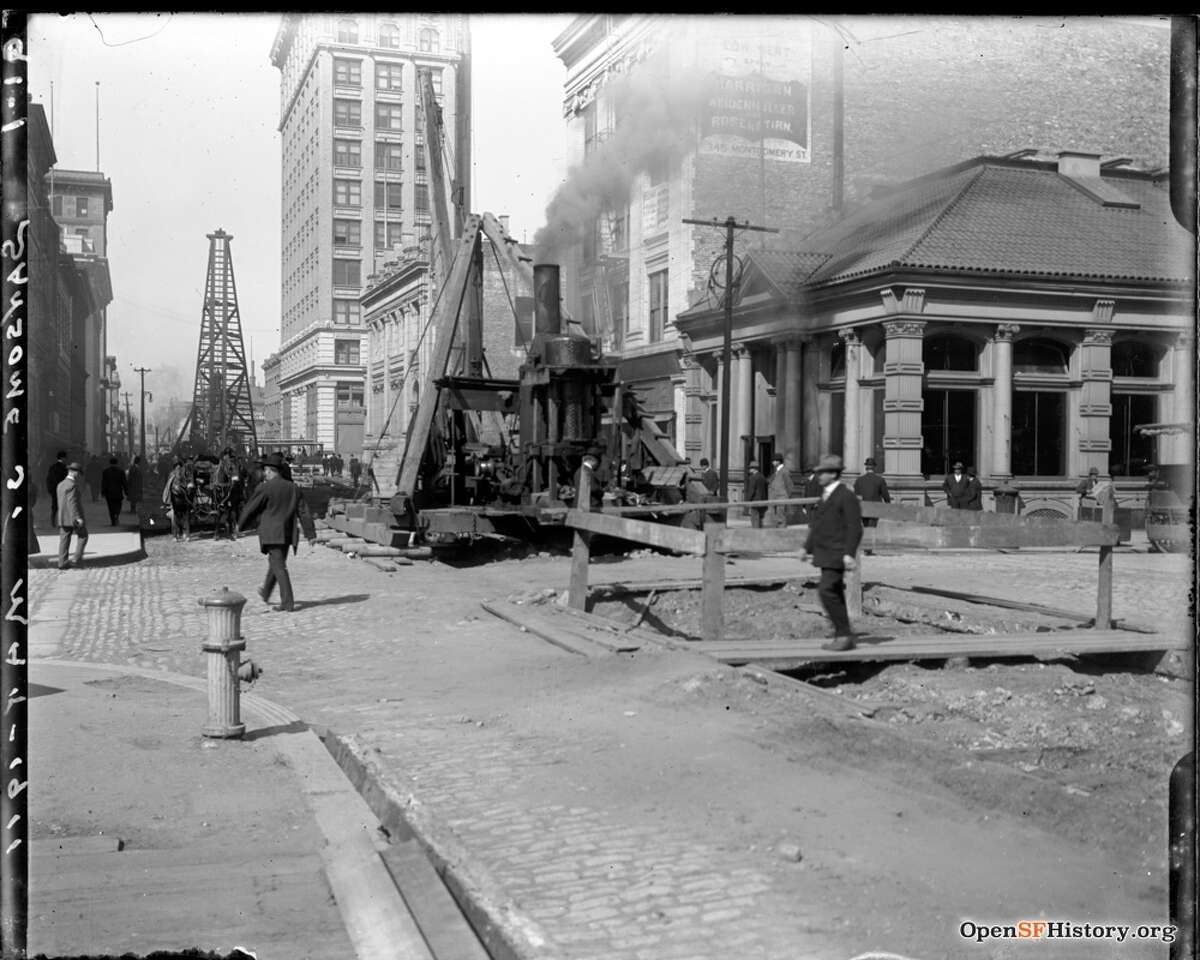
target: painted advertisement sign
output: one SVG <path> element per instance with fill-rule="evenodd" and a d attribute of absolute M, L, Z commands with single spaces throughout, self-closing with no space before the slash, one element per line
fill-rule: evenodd
<path fill-rule="evenodd" d="M 698 64 L 710 73 L 701 118 L 701 153 L 760 158 L 789 162 L 809 162 L 811 158 L 811 108 L 812 40 L 808 24 L 774 18 L 747 18 L 743 21 L 725 19 L 717 32 L 709 24 L 697 46 Z"/>

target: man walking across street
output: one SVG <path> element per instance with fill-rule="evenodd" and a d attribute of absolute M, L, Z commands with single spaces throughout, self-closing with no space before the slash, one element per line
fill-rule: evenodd
<path fill-rule="evenodd" d="M 784 455 L 776 452 L 773 457 L 773 470 L 769 483 L 769 499 L 790 499 L 793 495 L 793 486 L 790 471 Z M 772 525 L 781 527 L 787 525 L 790 507 L 782 505 L 771 507 Z"/>
<path fill-rule="evenodd" d="M 107 505 L 110 518 L 110 524 L 114 526 L 118 525 L 122 503 L 125 498 L 127 486 L 125 473 L 121 470 L 116 457 L 110 457 L 109 465 L 103 472 L 101 479 L 101 493 Z"/>
<path fill-rule="evenodd" d="M 50 465 L 46 477 L 46 484 L 50 500 L 50 520 L 51 526 L 56 526 L 57 509 L 58 505 L 57 492 L 59 485 L 68 476 L 68 470 L 65 451 L 60 450 L 54 463 Z"/>
<path fill-rule="evenodd" d="M 286 564 L 288 548 L 296 549 L 298 545 L 297 524 L 301 527 L 310 547 L 315 543 L 316 531 L 306 503 L 298 487 L 292 481 L 282 478 L 285 465 L 282 455 L 275 453 L 261 461 L 265 478 L 243 509 L 238 521 L 239 530 L 257 519 L 261 553 L 268 555 L 268 571 L 262 587 L 258 589 L 259 595 L 267 604 L 277 582 L 280 589 L 280 603 L 271 608 L 278 612 L 292 612 L 294 608 L 294 595 Z"/>
<path fill-rule="evenodd" d="M 953 465 L 953 473 L 946 475 L 943 484 L 943 490 L 947 496 L 947 507 L 953 509 L 965 509 L 969 485 L 969 481 L 963 470 L 964 466 L 962 461 L 955 461 Z"/>
<path fill-rule="evenodd" d="M 835 636 L 832 642 L 820 645 L 825 649 L 837 651 L 852 650 L 855 646 L 845 602 L 844 571 L 855 569 L 857 550 L 862 537 L 862 518 L 858 498 L 839 481 L 843 468 L 841 457 L 825 454 L 820 457 L 815 469 L 816 480 L 820 484 L 822 500 L 810 518 L 808 535 L 801 557 L 810 556 L 812 563 L 822 571 L 818 591 L 821 602 L 833 624 Z"/>
<path fill-rule="evenodd" d="M 759 471 L 759 464 L 755 461 L 751 461 L 747 466 L 747 474 L 744 482 L 743 495 L 743 501 L 755 501 L 769 499 L 767 479 Z M 748 508 L 752 528 L 761 528 L 766 510 L 765 506 Z"/>
<path fill-rule="evenodd" d="M 873 458 L 867 458 L 864 462 L 864 472 L 854 482 L 854 491 L 861 501 L 890 503 L 891 499 L 885 478 L 881 475 L 875 472 L 876 462 Z M 873 527 L 877 525 L 877 518 L 869 517 L 864 517 L 863 522 L 864 527 Z"/>
<path fill-rule="evenodd" d="M 58 570 L 68 570 L 73 565 L 68 563 L 72 536 L 78 537 L 73 564 L 75 568 L 81 566 L 88 535 L 85 517 L 83 512 L 80 485 L 82 466 L 77 462 L 73 462 L 66 467 L 67 473 L 56 489 L 57 514 L 60 531 L 58 558 Z"/>

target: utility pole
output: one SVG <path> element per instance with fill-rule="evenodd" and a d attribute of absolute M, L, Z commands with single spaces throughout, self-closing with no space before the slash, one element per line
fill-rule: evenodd
<path fill-rule="evenodd" d="M 683 219 L 683 223 L 721 228 L 726 231 L 725 256 L 726 261 L 724 307 L 725 311 L 723 350 L 722 354 L 723 374 L 721 390 L 721 427 L 719 496 L 722 502 L 729 502 L 728 489 L 730 413 L 732 349 L 733 285 L 733 243 L 735 230 L 746 230 L 769 233 L 779 233 L 778 229 L 752 225 L 745 223 L 739 224 L 732 215 L 723 221 L 713 220 Z"/>
<path fill-rule="evenodd" d="M 123 395 L 125 399 L 126 410 L 127 444 L 128 442 L 127 451 L 131 457 L 134 449 L 133 424 L 130 409 L 131 394 L 124 391 Z"/>
<path fill-rule="evenodd" d="M 146 438 L 145 415 L 145 405 L 147 397 L 147 392 L 145 389 L 145 374 L 151 372 L 150 368 L 135 367 L 133 369 L 140 374 L 141 383 L 140 388 L 141 401 L 140 406 L 140 455 L 144 461 L 146 456 L 145 445 Z M 151 394 L 149 399 L 153 399 Z"/>

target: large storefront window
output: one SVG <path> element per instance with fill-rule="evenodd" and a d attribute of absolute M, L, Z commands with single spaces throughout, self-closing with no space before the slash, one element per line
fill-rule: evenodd
<path fill-rule="evenodd" d="M 1066 424 L 1067 419 L 1066 396 L 1065 392 L 1014 391 L 1012 406 L 1011 463 L 1013 474 L 1021 476 L 1061 476 L 1065 474 Z"/>
<path fill-rule="evenodd" d="M 821 445 L 830 452 L 840 456 L 844 448 L 844 434 L 845 396 L 844 392 L 831 392 L 830 397 L 830 429 L 828 443 Z M 860 464 L 844 464 L 847 470 L 855 471 L 859 469 Z"/>
<path fill-rule="evenodd" d="M 921 472 L 927 476 L 947 474 L 955 461 L 960 460 L 967 465 L 976 464 L 976 392 L 972 390 L 950 389 L 932 389 L 923 392 L 922 430 L 923 446 L 921 457 Z"/>
<path fill-rule="evenodd" d="M 1139 435 L 1133 428 L 1139 424 L 1157 422 L 1157 396 L 1150 394 L 1113 394 L 1112 396 L 1112 411 L 1109 435 L 1111 446 L 1109 471 L 1112 476 L 1142 476 L 1145 467 L 1155 461 L 1156 451 L 1156 437 Z"/>

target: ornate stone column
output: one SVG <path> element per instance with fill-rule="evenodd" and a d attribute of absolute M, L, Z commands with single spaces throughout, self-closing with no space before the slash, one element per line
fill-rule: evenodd
<path fill-rule="evenodd" d="M 921 417 L 923 410 L 923 333 L 926 321 L 897 320 L 884 322 L 886 340 L 884 418 L 885 474 L 890 477 L 917 479 L 921 477 L 920 458 L 922 448 Z"/>
<path fill-rule="evenodd" d="M 753 434 L 752 414 L 753 400 L 753 372 L 751 351 L 746 345 L 740 345 L 733 351 L 734 369 L 733 380 L 734 404 L 733 427 L 730 440 L 731 445 L 730 470 L 745 470 L 746 463 L 744 438 Z"/>
<path fill-rule="evenodd" d="M 1193 426 L 1195 417 L 1195 399 L 1193 383 L 1192 364 L 1195 357 L 1195 341 L 1191 331 L 1180 331 L 1172 348 L 1172 421 Z M 1176 436 L 1164 436 L 1159 444 L 1158 463 L 1189 463 L 1195 455 L 1192 430 Z"/>
<path fill-rule="evenodd" d="M 862 470 L 859 439 L 860 427 L 860 391 L 859 387 L 861 347 L 861 342 L 856 331 L 849 330 L 840 333 L 845 345 L 845 385 L 844 404 L 843 449 L 842 453 L 845 470 L 856 474 Z"/>
<path fill-rule="evenodd" d="M 1081 389 L 1079 409 L 1080 420 L 1079 439 L 1080 461 L 1078 465 L 1079 472 L 1085 476 L 1090 467 L 1096 467 L 1102 476 L 1108 476 L 1111 445 L 1109 425 L 1112 413 L 1111 394 L 1112 379 L 1111 358 L 1112 330 L 1107 328 L 1086 328 L 1080 349 Z"/>
<path fill-rule="evenodd" d="M 1012 388 L 1013 382 L 1012 341 L 1019 328 L 1017 324 L 998 324 L 992 342 L 992 353 L 994 380 L 993 391 L 993 440 L 992 477 L 1007 479 L 1011 477 Z"/>
<path fill-rule="evenodd" d="M 784 429 L 780 451 L 784 453 L 793 469 L 800 469 L 804 467 L 801 442 L 803 401 L 802 388 L 802 339 L 798 337 L 788 338 L 783 345 L 785 353 L 785 376 Z"/>

